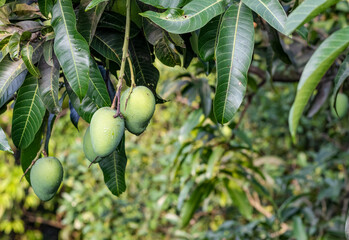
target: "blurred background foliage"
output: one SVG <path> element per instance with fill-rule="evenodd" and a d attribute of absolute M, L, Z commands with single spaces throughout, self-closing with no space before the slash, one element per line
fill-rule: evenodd
<path fill-rule="evenodd" d="M 339 120 L 330 114 L 328 93 L 320 102 L 315 95 L 309 107 L 308 118 L 302 118 L 298 142 L 294 145 L 288 130 L 288 114 L 296 92 L 298 74 L 315 49 L 306 46 L 302 37 L 283 38 L 285 50 L 297 67 L 289 67 L 276 57 L 266 58 L 268 44 L 264 29 L 257 29 L 255 54 L 249 77 L 247 96 L 236 118 L 229 126 L 222 127 L 215 124 L 211 110 L 211 95 L 214 88 L 214 74 L 205 75 L 208 66 L 203 66 L 199 59 L 193 62 L 187 71 L 180 67 L 170 68 L 157 63 L 161 76 L 158 92 L 169 102 L 157 106 L 155 114 L 145 133 L 138 137 L 126 132 L 126 150 L 128 157 L 126 172 L 127 190 L 118 198 L 112 195 L 104 184 L 103 177 L 98 165 L 89 166 L 89 161 L 85 159 L 82 148 L 82 138 L 88 123 L 80 119 L 78 131 L 70 121 L 67 103 L 56 121 L 50 142 L 49 154 L 61 160 L 65 170 L 62 188 L 54 199 L 45 203 L 39 201 L 25 180 L 19 181 L 22 173 L 17 150 L 14 155 L 0 152 L 0 239 L 200 239 L 204 240 L 223 239 L 317 239 L 321 240 L 346 239 L 344 230 L 349 200 L 348 166 L 349 162 L 349 116 Z M 308 37 L 309 46 L 315 46 L 325 37 L 337 29 L 348 25 L 349 6 L 344 0 L 321 16 L 321 21 L 310 22 Z M 10 133 L 12 113 L 8 112 L 0 116 L 0 125 L 6 133 Z M 349 85 L 347 81 L 340 90 L 348 95 Z"/>

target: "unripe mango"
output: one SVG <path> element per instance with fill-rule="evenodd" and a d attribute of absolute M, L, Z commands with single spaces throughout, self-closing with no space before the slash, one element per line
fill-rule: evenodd
<path fill-rule="evenodd" d="M 334 102 L 334 97 L 331 97 L 330 106 L 332 115 L 337 118 L 341 118 L 345 116 L 348 111 L 348 104 L 349 106 L 348 98 L 345 94 L 341 93 L 338 93 L 336 101 L 336 105 L 337 113 L 336 112 L 334 106 L 333 108 Z M 338 116 L 337 114 L 338 112 Z"/>
<path fill-rule="evenodd" d="M 119 118 L 121 117 L 114 118 L 115 113 L 116 115 L 116 110 L 112 109 L 108 107 L 104 107 L 97 110 L 94 114 L 91 120 L 90 125 L 90 133 L 91 141 L 94 153 L 98 156 L 104 157 L 112 153 L 116 149 L 120 142 L 124 133 L 125 124 L 123 119 Z"/>
<path fill-rule="evenodd" d="M 47 201 L 53 198 L 61 184 L 63 177 L 63 168 L 60 162 L 57 158 L 53 157 L 45 157 L 37 160 L 31 169 L 30 175 L 30 179 L 32 187 L 36 195 L 43 201 Z"/>
<path fill-rule="evenodd" d="M 98 163 L 101 159 L 102 158 L 95 159 L 98 157 L 94 151 L 92 145 L 90 131 L 90 125 L 86 130 L 83 140 L 83 148 L 86 158 L 91 162 Z M 96 161 L 93 160 L 97 159 L 96 160 Z"/>
<path fill-rule="evenodd" d="M 125 107 L 126 100 L 129 95 L 130 89 L 128 89 L 122 94 L 120 102 L 121 103 L 120 108 L 121 112 L 125 119 L 126 124 L 126 128 L 132 133 L 136 135 L 139 135 L 144 132 L 148 124 L 154 113 L 155 109 L 155 98 L 152 92 L 148 88 L 143 86 L 139 86 L 134 88 L 128 100 L 126 108 Z"/>

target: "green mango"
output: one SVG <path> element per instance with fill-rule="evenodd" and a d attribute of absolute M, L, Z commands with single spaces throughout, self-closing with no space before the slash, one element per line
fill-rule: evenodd
<path fill-rule="evenodd" d="M 114 118 L 115 113 L 116 115 L 116 110 L 112 109 L 108 107 L 104 107 L 97 110 L 94 114 L 91 120 L 90 125 L 90 129 L 91 141 L 93 150 L 97 156 L 102 157 L 108 156 L 110 154 L 116 149 L 120 142 L 124 133 L 125 125 L 124 121 L 121 117 Z"/>
<path fill-rule="evenodd" d="M 154 113 L 155 109 L 155 98 L 152 92 L 148 88 L 143 86 L 139 86 L 134 88 L 128 100 L 127 105 L 125 105 L 127 97 L 129 96 L 130 88 L 128 89 L 122 94 L 120 102 L 120 110 L 122 114 L 125 119 L 126 124 L 126 128 L 132 133 L 136 135 L 139 135 L 144 132 L 148 124 Z"/>
<path fill-rule="evenodd" d="M 100 159 L 102 158 L 98 158 L 95 162 L 94 160 L 98 157 L 94 151 L 92 145 L 90 133 L 90 125 L 86 130 L 83 140 L 83 148 L 86 158 L 91 162 L 97 163 L 102 160 Z"/>
<path fill-rule="evenodd" d="M 43 201 L 47 201 L 53 198 L 60 186 L 63 178 L 63 168 L 60 162 L 57 158 L 53 157 L 45 157 L 37 160 L 31 169 L 30 176 L 30 181 L 33 189 L 36 195 Z"/>
<path fill-rule="evenodd" d="M 348 98 L 345 94 L 341 93 L 338 93 L 336 101 L 336 105 L 337 113 L 336 112 L 334 106 L 334 97 L 331 97 L 330 104 L 331 112 L 334 118 L 342 118 L 346 115 L 348 111 L 348 107 L 349 103 Z M 336 114 L 338 113 L 338 115 Z"/>

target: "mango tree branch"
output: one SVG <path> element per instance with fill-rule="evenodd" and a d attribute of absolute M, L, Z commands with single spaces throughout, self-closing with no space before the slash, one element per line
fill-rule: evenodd
<path fill-rule="evenodd" d="M 119 75 L 118 82 L 116 90 L 116 94 L 114 98 L 113 103 L 111 107 L 114 110 L 116 106 L 117 113 L 114 115 L 114 119 L 120 115 L 120 99 L 122 84 L 123 82 L 125 69 L 126 59 L 128 56 L 129 37 L 130 33 L 130 0 L 126 0 L 126 19 L 125 34 L 123 46 L 123 51 Z M 117 99 L 117 104 L 116 102 Z"/>

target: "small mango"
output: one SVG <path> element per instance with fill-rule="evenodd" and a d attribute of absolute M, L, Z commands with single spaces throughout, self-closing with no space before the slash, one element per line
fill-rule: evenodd
<path fill-rule="evenodd" d="M 100 159 L 102 158 L 95 159 L 98 157 L 94 151 L 92 145 L 90 131 L 90 125 L 86 130 L 83 140 L 83 148 L 86 158 L 91 162 L 92 162 L 96 159 L 97 160 L 93 163 L 97 163 L 102 160 Z"/>
<path fill-rule="evenodd" d="M 60 186 L 63 178 L 63 168 L 60 162 L 57 158 L 53 157 L 45 157 L 37 160 L 31 169 L 30 174 L 30 179 L 32 187 L 36 195 L 43 201 L 47 201 L 53 198 Z"/>
<path fill-rule="evenodd" d="M 91 120 L 90 125 L 90 134 L 93 150 L 96 155 L 100 157 L 104 157 L 110 154 L 116 149 L 120 142 L 124 133 L 125 125 L 124 120 L 119 117 L 114 118 L 115 113 L 116 115 L 116 110 L 112 109 L 108 107 L 104 107 L 97 110 L 94 114 Z"/>
<path fill-rule="evenodd" d="M 346 115 L 348 111 L 348 107 L 349 103 L 348 98 L 345 94 L 341 93 L 338 93 L 336 101 L 336 105 L 337 113 L 336 112 L 334 107 L 334 97 L 331 97 L 330 104 L 331 112 L 334 118 L 342 118 Z M 336 114 L 338 113 L 338 115 Z"/>
<path fill-rule="evenodd" d="M 142 86 L 139 86 L 134 88 L 131 94 L 129 95 L 130 90 L 130 88 L 123 92 L 120 102 L 120 110 L 122 114 L 125 119 L 126 124 L 126 128 L 132 133 L 136 135 L 139 135 L 144 132 L 148 124 L 154 113 L 155 109 L 155 98 L 152 92 L 146 87 Z M 125 104 L 128 96 L 130 97 L 127 102 L 127 107 Z"/>

